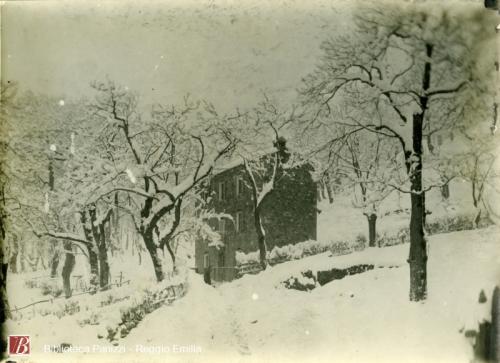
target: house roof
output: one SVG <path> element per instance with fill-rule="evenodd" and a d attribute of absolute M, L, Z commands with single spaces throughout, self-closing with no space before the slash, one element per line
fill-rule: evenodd
<path fill-rule="evenodd" d="M 223 164 L 218 167 L 215 167 L 211 175 L 218 175 L 243 165 L 244 161 L 244 156 L 240 155 L 237 155 Z M 267 149 L 269 150 L 257 152 L 247 158 L 247 160 L 254 160 L 259 159 L 272 154 L 274 150 Z M 308 164 L 314 168 L 310 162 L 306 161 L 303 163 L 298 164 Z M 299 155 L 296 153 L 292 153 L 292 155 Z"/>
<path fill-rule="evenodd" d="M 250 155 L 244 156 L 239 154 L 235 156 L 229 160 L 225 163 L 219 166 L 214 168 L 213 175 L 217 175 L 222 173 L 228 170 L 233 169 L 244 164 L 244 157 L 245 157 L 249 160 L 259 159 L 274 152 L 274 148 L 266 150 L 262 151 L 256 151 Z"/>

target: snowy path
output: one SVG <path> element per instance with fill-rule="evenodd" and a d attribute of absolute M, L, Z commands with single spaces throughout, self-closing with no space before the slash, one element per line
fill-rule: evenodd
<path fill-rule="evenodd" d="M 459 232 L 431 237 L 429 267 L 429 298 L 425 304 L 408 303 L 408 269 L 405 263 L 408 245 L 375 250 L 371 253 L 376 261 L 399 264 L 401 268 L 381 268 L 333 282 L 307 293 L 275 287 L 282 277 L 308 267 L 325 266 L 334 261 L 336 266 L 371 257 L 369 252 L 331 259 L 324 254 L 278 266 L 258 275 L 248 276 L 215 289 L 203 284 L 198 276 L 191 277 L 192 288 L 186 297 L 170 307 L 164 307 L 149 316 L 125 340 L 125 344 L 196 344 L 202 347 L 203 353 L 179 356 L 180 360 L 204 361 L 219 358 L 229 361 L 328 361 L 332 359 L 336 361 L 432 362 L 468 362 L 471 352 L 470 344 L 458 331 L 463 328 L 473 328 L 488 306 L 477 304 L 479 290 L 484 289 L 489 297 L 492 287 L 500 276 L 500 247 L 497 227 L 492 227 L 485 230 Z"/>

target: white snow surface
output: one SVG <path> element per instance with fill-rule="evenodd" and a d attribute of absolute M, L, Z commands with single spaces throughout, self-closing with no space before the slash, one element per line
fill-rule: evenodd
<path fill-rule="evenodd" d="M 192 273 L 189 277 L 189 291 L 185 297 L 150 314 L 119 343 L 129 349 L 126 356 L 121 353 L 96 355 L 92 353 L 81 356 L 76 353 L 55 354 L 42 353 L 42 344 L 71 343 L 77 345 L 106 344 L 96 338 L 97 326 L 86 325 L 82 328 L 77 325 L 74 318 L 46 318 L 38 324 L 9 324 L 8 334 L 32 334 L 32 361 L 57 361 L 70 358 L 67 354 L 80 361 L 102 361 L 187 362 L 375 362 L 469 362 L 472 358 L 472 345 L 463 332 L 468 329 L 477 329 L 479 321 L 489 317 L 491 292 L 494 285 L 500 282 L 500 227 L 494 226 L 485 229 L 434 235 L 429 237 L 428 298 L 424 303 L 413 303 L 408 300 L 409 272 L 407 263 L 408 245 L 380 248 L 371 248 L 348 255 L 331 257 L 326 253 L 276 265 L 257 275 L 247 275 L 240 279 L 214 288 L 203 283 L 202 276 Z M 293 276 L 300 277 L 302 271 L 348 267 L 360 263 L 370 263 L 376 265 L 373 270 L 334 281 L 308 292 L 286 289 L 281 282 Z M 165 353 L 134 353 L 137 345 L 152 347 L 168 346 L 172 351 Z M 173 345 L 195 346 L 201 348 L 200 353 L 173 353 Z M 483 288 L 488 298 L 487 304 L 478 304 L 478 295 Z"/>

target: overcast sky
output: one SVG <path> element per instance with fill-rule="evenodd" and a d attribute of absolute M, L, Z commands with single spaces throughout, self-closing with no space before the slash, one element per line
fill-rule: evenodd
<path fill-rule="evenodd" d="M 103 80 L 107 77 L 140 93 L 145 103 L 157 102 L 176 103 L 188 92 L 195 97 L 210 99 L 220 108 L 246 107 L 256 102 L 263 90 L 284 100 L 291 98 L 302 77 L 312 70 L 318 59 L 320 41 L 347 29 L 351 20 L 345 1 L 258 0 L 212 1 L 183 1 L 129 2 L 65 2 L 39 1 L 7 2 L 3 9 L 2 20 L 2 77 L 6 80 L 17 81 L 22 88 L 50 94 L 59 97 L 76 97 L 90 92 L 89 83 L 93 80 Z"/>

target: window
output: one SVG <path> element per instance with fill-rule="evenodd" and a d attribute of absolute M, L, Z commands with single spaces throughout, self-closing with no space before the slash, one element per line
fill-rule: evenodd
<path fill-rule="evenodd" d="M 240 210 L 239 212 L 236 213 L 235 220 L 235 228 L 236 232 L 244 232 L 245 230 L 245 222 L 243 214 Z"/>
<path fill-rule="evenodd" d="M 223 201 L 226 200 L 226 183 L 224 182 L 219 182 L 218 185 L 218 199 L 219 201 Z"/>
<path fill-rule="evenodd" d="M 219 222 L 219 232 L 221 235 L 222 237 L 225 233 L 226 229 L 225 221 L 226 222 L 222 217 Z"/>
<path fill-rule="evenodd" d="M 208 253 L 205 253 L 204 256 L 203 262 L 203 266 L 205 269 L 209 267 L 209 257 Z"/>
<path fill-rule="evenodd" d="M 244 188 L 244 182 L 242 178 L 243 177 L 237 176 L 235 178 L 235 192 L 236 196 L 238 196 L 243 192 Z"/>

